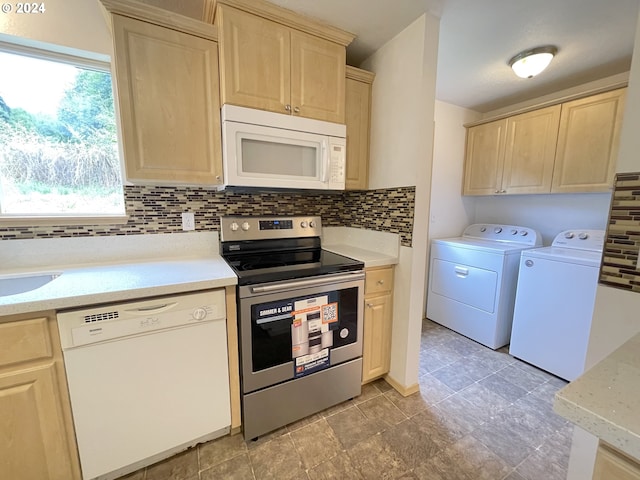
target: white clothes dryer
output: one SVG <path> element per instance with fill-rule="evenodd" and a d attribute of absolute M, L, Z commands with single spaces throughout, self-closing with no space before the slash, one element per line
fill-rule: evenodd
<path fill-rule="evenodd" d="M 509 353 L 514 356 L 568 381 L 572 381 L 584 372 L 587 349 L 605 234 L 604 230 L 566 230 L 556 236 L 551 246 L 522 252 L 514 313 L 513 327 Z"/>
<path fill-rule="evenodd" d="M 499 348 L 509 343 L 520 256 L 522 250 L 542 246 L 541 235 L 534 229 L 519 226 L 488 224 L 473 224 L 466 228 L 461 237 L 433 240 L 431 244 L 428 297 L 427 302 L 427 317 L 434 321 L 493 349 Z"/>

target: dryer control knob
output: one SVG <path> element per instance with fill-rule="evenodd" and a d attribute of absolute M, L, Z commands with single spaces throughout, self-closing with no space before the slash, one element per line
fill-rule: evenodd
<path fill-rule="evenodd" d="M 524 230 L 520 232 L 521 237 L 522 236 L 526 236 L 528 235 L 528 231 Z"/>
<path fill-rule="evenodd" d="M 498 227 L 494 228 L 494 233 L 497 234 L 498 234 L 502 232 L 502 228 L 501 227 Z"/>
<path fill-rule="evenodd" d="M 574 237 L 574 233 L 572 232 L 568 232 L 563 236 L 567 239 L 570 239 Z"/>
<path fill-rule="evenodd" d="M 481 227 L 480 230 L 482 232 L 486 232 L 487 228 L 486 230 L 486 227 Z"/>
<path fill-rule="evenodd" d="M 511 229 L 510 233 L 512 234 L 510 235 L 515 235 L 519 232 L 515 229 Z"/>
<path fill-rule="evenodd" d="M 581 232 L 578 236 L 579 239 L 581 240 L 585 240 L 590 236 L 587 233 L 583 232 Z"/>

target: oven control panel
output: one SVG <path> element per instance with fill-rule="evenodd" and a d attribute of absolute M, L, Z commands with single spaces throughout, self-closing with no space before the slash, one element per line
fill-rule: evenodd
<path fill-rule="evenodd" d="M 220 237 L 222 242 L 238 240 L 254 240 L 303 237 L 319 237 L 321 234 L 321 217 L 315 216 L 260 217 L 236 216 L 220 217 L 221 224 Z"/>

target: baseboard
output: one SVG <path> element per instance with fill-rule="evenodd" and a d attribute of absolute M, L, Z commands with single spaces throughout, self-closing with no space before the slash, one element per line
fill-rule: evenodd
<path fill-rule="evenodd" d="M 410 386 L 406 387 L 402 385 L 387 374 L 384 377 L 385 381 L 391 385 L 395 390 L 403 396 L 406 397 L 414 393 L 419 392 L 419 384 L 417 383 Z"/>

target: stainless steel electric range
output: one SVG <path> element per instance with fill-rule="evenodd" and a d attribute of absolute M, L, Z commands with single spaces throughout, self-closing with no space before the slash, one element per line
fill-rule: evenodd
<path fill-rule="evenodd" d="M 363 301 L 364 293 L 364 264 L 359 261 L 321 249 L 321 217 L 291 217 L 221 217 L 221 254 L 238 276 L 237 290 L 243 429 L 245 439 L 252 439 L 361 394 Z"/>

